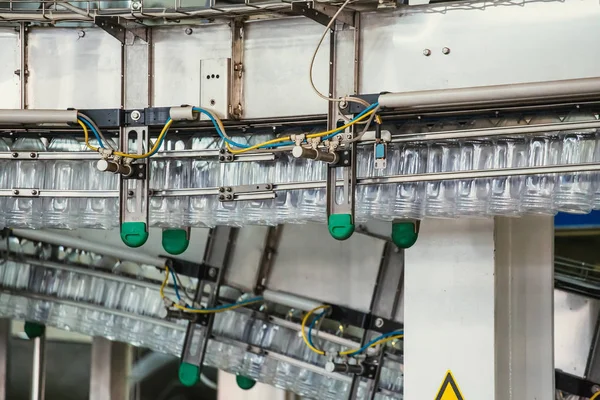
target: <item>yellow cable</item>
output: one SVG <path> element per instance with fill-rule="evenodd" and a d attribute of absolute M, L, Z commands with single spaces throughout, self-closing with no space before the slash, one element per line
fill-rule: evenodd
<path fill-rule="evenodd" d="M 227 142 L 226 144 L 227 150 L 233 154 L 238 154 L 246 152 L 257 149 L 261 147 L 266 146 L 273 144 L 291 140 L 291 136 L 286 136 L 288 137 L 283 137 L 274 139 L 245 148 L 241 149 L 233 149 Z M 322 132 L 311 134 L 306 135 L 306 138 L 309 139 L 321 137 L 343 130 L 361 121 L 370 116 L 375 110 L 371 110 L 360 117 L 348 123 L 337 128 Z"/>
<path fill-rule="evenodd" d="M 169 299 L 164 295 L 164 289 L 167 284 L 169 277 L 169 270 L 168 266 L 165 266 L 165 277 L 163 281 L 159 290 L 160 295 L 162 299 L 168 299 L 172 304 L 172 306 L 178 309 L 189 313 L 206 314 L 219 313 L 239 308 L 245 306 L 263 301 L 262 299 L 250 302 L 245 302 L 237 304 L 232 304 L 228 307 L 221 309 L 217 310 L 213 310 L 195 309 L 186 307 L 176 303 Z"/>
<path fill-rule="evenodd" d="M 593 395 L 589 400 L 593 400 L 600 399 L 600 390 L 598 391 L 594 394 Z"/>
<path fill-rule="evenodd" d="M 93 151 L 98 151 L 98 148 L 94 147 L 89 144 L 89 134 L 88 130 L 86 126 L 82 121 L 78 119 L 78 122 L 83 129 L 84 133 L 85 143 L 88 148 Z"/>
<path fill-rule="evenodd" d="M 315 312 L 320 310 L 324 310 L 330 308 L 330 306 L 328 305 L 322 305 L 311 310 L 305 315 L 302 321 L 301 328 L 301 333 L 303 340 L 308 347 L 314 352 L 320 355 L 325 355 L 325 352 L 316 348 L 310 344 L 307 337 L 306 330 L 306 324 L 311 315 Z"/>
<path fill-rule="evenodd" d="M 382 344 L 395 339 L 403 338 L 404 335 L 395 335 L 397 336 L 387 337 L 375 342 L 369 346 L 371 348 L 376 346 L 380 344 Z M 342 355 L 349 355 L 357 352 L 361 348 L 358 348 L 354 349 L 346 350 L 338 354 Z"/>

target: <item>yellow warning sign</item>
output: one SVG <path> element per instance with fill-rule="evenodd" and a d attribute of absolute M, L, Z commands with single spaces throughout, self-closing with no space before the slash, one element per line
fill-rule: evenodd
<path fill-rule="evenodd" d="M 465 400 L 456 381 L 451 371 L 449 369 L 446 375 L 434 400 Z"/>

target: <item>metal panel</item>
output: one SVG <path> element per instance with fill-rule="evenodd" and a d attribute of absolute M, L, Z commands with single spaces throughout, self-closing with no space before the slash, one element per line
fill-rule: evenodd
<path fill-rule="evenodd" d="M 323 26 L 304 18 L 292 18 L 277 20 L 248 22 L 245 27 L 244 74 L 245 118 L 253 118 L 317 114 L 324 114 L 327 109 L 327 102 L 319 98 L 313 91 L 309 82 L 309 69 L 311 57 L 324 30 Z M 324 93 L 328 92 L 328 84 L 329 38 L 327 37 L 324 41 L 315 61 L 314 72 L 315 85 Z"/>
<path fill-rule="evenodd" d="M 219 59 L 201 60 L 200 65 L 200 74 L 201 78 L 199 107 L 208 108 L 216 112 L 217 115 L 222 118 L 227 118 L 228 114 L 229 98 L 230 59 L 223 58 Z M 209 120 L 208 116 L 202 114 L 200 119 Z"/>
<path fill-rule="evenodd" d="M 416 7 L 391 13 L 378 12 L 365 14 L 362 19 L 363 26 L 361 68 L 361 92 L 406 91 L 531 82 L 599 76 L 596 66 L 600 61 L 600 48 L 594 44 L 600 32 L 600 9 L 596 0 L 577 1 L 519 2 L 481 3 Z M 449 55 L 442 54 L 443 47 L 449 48 Z M 431 50 L 431 56 L 424 55 L 425 50 Z"/>
<path fill-rule="evenodd" d="M 554 284 L 553 250 L 554 236 L 553 220 L 551 216 L 527 216 L 519 218 L 496 218 L 495 229 L 495 254 L 496 258 L 495 277 L 495 364 L 496 370 L 495 395 L 494 399 L 552 399 L 555 394 L 554 379 L 555 375 L 554 366 L 553 302 Z"/>
<path fill-rule="evenodd" d="M 452 370 L 466 399 L 494 399 L 494 299 L 494 221 L 469 219 L 449 220 L 426 220 L 421 222 L 419 238 L 414 246 L 405 251 L 404 319 L 406 330 L 404 359 L 406 364 L 404 399 L 433 399 L 448 370 Z"/>
<path fill-rule="evenodd" d="M 100 29 L 88 29 L 82 30 L 63 28 L 39 28 L 30 30 L 28 37 L 28 106 L 33 109 L 38 108 L 58 109 L 63 108 L 117 108 L 121 106 L 121 43 Z"/>
<path fill-rule="evenodd" d="M 96 400 L 129 399 L 129 387 L 127 379 L 132 362 L 131 348 L 128 344 L 110 341 L 104 338 L 94 337 L 92 345 L 92 353 L 90 385 L 90 400 Z"/>
<path fill-rule="evenodd" d="M 150 106 L 149 81 L 150 83 L 149 74 L 150 73 L 149 62 L 150 44 L 143 41 L 135 37 L 133 44 L 124 46 L 125 54 L 125 66 L 124 103 L 125 107 L 130 109 L 135 108 L 144 108 Z"/>
<path fill-rule="evenodd" d="M 283 231 L 277 255 L 267 285 L 269 289 L 282 291 L 322 301 L 346 306 L 362 311 L 368 311 L 383 251 L 384 241 L 362 235 L 354 235 L 346 241 L 338 241 L 332 238 L 323 225 L 309 224 L 307 225 L 287 225 Z"/>
<path fill-rule="evenodd" d="M 224 283 L 242 290 L 251 292 L 254 288 L 256 281 L 268 229 L 268 226 L 247 226 L 239 229 L 234 252 L 232 256 L 230 264 L 225 272 Z"/>
<path fill-rule="evenodd" d="M 154 106 L 168 106 L 185 104 L 196 105 L 200 104 L 200 60 L 226 58 L 231 58 L 231 30 L 227 24 L 209 24 L 201 26 L 196 26 L 187 31 L 184 27 L 170 28 L 160 28 L 153 31 L 154 50 L 153 54 L 154 80 L 153 86 Z"/>
<path fill-rule="evenodd" d="M 0 93 L 3 93 L 0 97 L 0 108 L 11 109 L 16 109 L 20 108 L 20 82 L 19 77 L 15 72 L 20 69 L 19 36 L 17 31 L 13 28 L 0 28 Z"/>
<path fill-rule="evenodd" d="M 578 295 L 556 290 L 554 295 L 555 323 L 554 329 L 555 337 L 555 364 L 556 368 L 573 375 L 584 377 L 593 340 L 600 308 L 600 301 L 583 297 Z"/>

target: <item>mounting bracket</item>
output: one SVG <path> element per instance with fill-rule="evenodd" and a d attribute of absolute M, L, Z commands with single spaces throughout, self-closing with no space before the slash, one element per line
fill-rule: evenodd
<path fill-rule="evenodd" d="M 332 18 L 339 9 L 338 7 L 313 1 L 297 1 L 292 3 L 292 12 L 309 18 L 324 26 L 328 26 Z M 336 20 L 350 26 L 355 27 L 356 25 L 356 13 L 353 11 L 347 10 L 343 10 L 337 17 Z"/>
<path fill-rule="evenodd" d="M 128 21 L 125 22 L 117 16 L 94 16 L 94 23 L 100 28 L 105 31 L 118 40 L 123 44 L 126 44 L 127 31 L 140 39 L 147 43 L 148 41 L 148 28 L 145 26 L 136 22 Z"/>

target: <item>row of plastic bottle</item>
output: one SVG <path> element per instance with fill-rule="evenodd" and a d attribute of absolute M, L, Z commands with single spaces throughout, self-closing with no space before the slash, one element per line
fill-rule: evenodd
<path fill-rule="evenodd" d="M 10 261 L 6 261 L 0 272 L 0 287 L 59 298 L 73 302 L 69 304 L 23 298 L 0 292 L 0 315 L 46 323 L 60 328 L 95 336 L 101 336 L 177 355 L 182 351 L 186 322 L 173 323 L 159 320 L 163 305 L 156 287 L 108 279 L 76 272 L 60 270 Z M 245 375 L 259 381 L 292 391 L 309 398 L 330 399 L 344 399 L 350 387 L 349 382 L 332 378 L 293 363 L 260 354 L 248 352 L 242 347 L 211 339 L 207 350 L 206 363 L 224 370 Z M 216 315 L 213 331 L 214 335 L 254 345 L 320 367 L 324 366 L 325 358 L 309 351 L 298 332 L 254 317 L 242 312 L 230 311 Z M 401 399 L 403 380 L 401 364 L 387 358 L 380 377 L 380 387 L 396 394 L 391 396 L 380 394 L 379 400 Z M 317 345 L 332 351 L 344 349 L 337 344 L 316 338 Z M 359 387 L 359 398 L 366 398 L 366 385 Z M 86 303 L 102 307 L 86 308 Z"/>
<path fill-rule="evenodd" d="M 359 185 L 356 192 L 356 208 L 359 221 L 371 218 L 387 220 L 405 217 L 413 218 L 506 215 L 511 216 L 529 213 L 553 214 L 559 211 L 585 213 L 600 206 L 600 173 L 568 173 L 530 176 L 503 177 L 395 184 Z M 357 173 L 359 177 L 385 176 L 543 166 L 592 162 L 600 162 L 600 144 L 597 130 L 567 131 L 551 135 L 534 135 L 471 140 L 456 140 L 433 143 L 395 143 L 388 145 L 387 166 L 382 170 L 374 169 L 374 153 L 372 145 L 360 146 L 357 156 Z M 278 191 L 276 199 L 247 201 L 221 202 L 214 196 L 170 197 L 152 197 L 150 204 L 150 222 L 152 226 L 169 227 L 296 223 L 325 220 L 326 197 L 324 189 Z M 326 179 L 327 164 L 321 162 L 297 159 L 286 153 L 278 153 L 275 161 L 220 163 L 216 160 L 198 159 L 151 159 L 151 188 L 156 190 L 317 181 Z M 12 227 L 93 228 L 110 228 L 118 225 L 118 200 L 114 198 L 93 198 L 77 199 L 55 198 L 34 199 L 12 197 L 0 199 L 0 222 Z M 0 160 L 0 188 L 40 188 L 60 190 L 117 190 L 117 176 L 97 170 L 93 161 L 46 160 Z M 188 141 L 166 140 L 162 150 L 213 149 L 222 147 L 220 141 L 210 137 L 194 136 Z M 82 144 L 74 139 L 56 138 L 50 142 L 47 151 L 82 151 Z M 16 140 L 10 148 L 16 151 L 46 151 L 40 139 L 22 138 Z M 269 139 L 269 134 L 234 138 L 238 142 L 254 144 Z M 10 151 L 9 147 L 0 140 L 0 151 Z"/>

